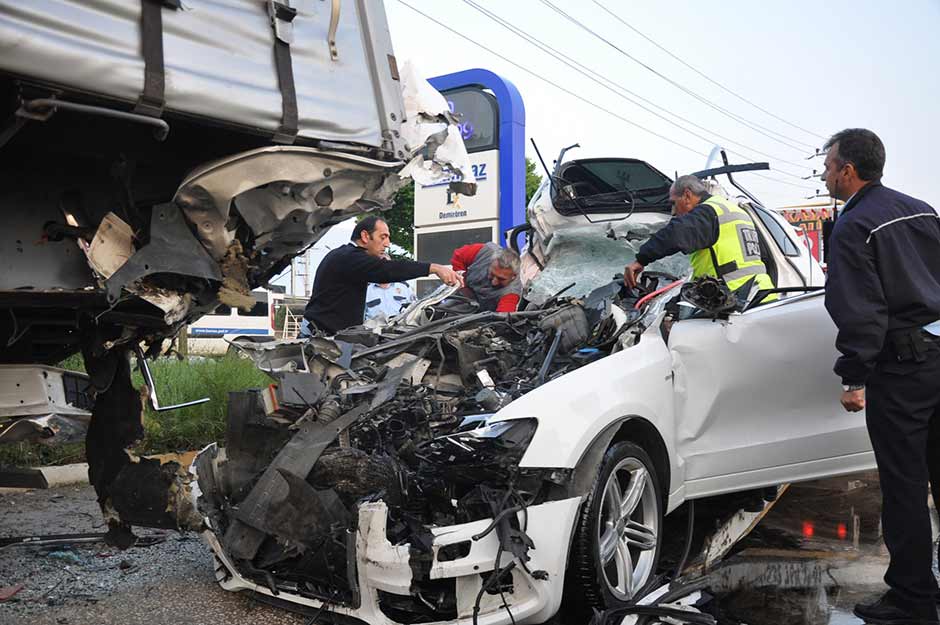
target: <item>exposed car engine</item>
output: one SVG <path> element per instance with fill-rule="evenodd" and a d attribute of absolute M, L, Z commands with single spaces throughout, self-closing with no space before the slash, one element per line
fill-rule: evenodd
<path fill-rule="evenodd" d="M 470 546 L 451 545 L 432 555 L 432 527 L 494 519 L 482 534 L 497 532 L 500 550 L 482 586 L 486 592 L 505 592 L 514 562 L 500 563 L 504 551 L 525 567 L 532 542 L 516 513 L 527 507 L 566 496 L 570 470 L 519 469 L 519 462 L 538 425 L 534 419 L 490 421 L 491 415 L 525 393 L 586 364 L 633 344 L 651 320 L 659 319 L 664 297 L 648 297 L 677 278 L 653 272 L 638 291 L 629 292 L 617 278 L 583 298 L 553 297 L 537 308 L 518 312 L 447 315 L 445 306 L 436 305 L 447 292 L 420 301 L 400 316 L 420 326 L 391 324 L 377 332 L 357 326 L 330 338 L 251 345 L 245 351 L 278 382 L 269 389 L 232 394 L 224 451 L 210 446 L 195 462 L 199 485 L 198 505 L 224 553 L 236 563 L 241 574 L 275 593 L 284 591 L 334 604 L 358 605 L 355 560 L 358 509 L 379 500 L 387 506 L 386 536 L 391 545 L 408 545 L 412 581 L 406 595 L 379 591 L 381 611 L 396 622 L 426 622 L 458 618 L 454 579 L 431 579 L 431 561 L 460 558 Z M 527 571 L 538 580 L 540 571 Z"/>

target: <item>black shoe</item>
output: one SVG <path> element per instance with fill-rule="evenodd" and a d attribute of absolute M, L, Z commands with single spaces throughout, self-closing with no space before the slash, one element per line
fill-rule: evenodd
<path fill-rule="evenodd" d="M 867 604 L 856 604 L 853 613 L 870 625 L 935 625 L 939 623 L 936 605 L 927 604 L 922 606 L 908 606 L 900 607 L 894 602 L 889 594 L 886 594 L 873 603 Z"/>

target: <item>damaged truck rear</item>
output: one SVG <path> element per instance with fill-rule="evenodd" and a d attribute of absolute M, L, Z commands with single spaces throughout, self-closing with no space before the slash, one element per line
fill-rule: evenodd
<path fill-rule="evenodd" d="M 5 222 L 0 249 L 0 442 L 32 439 L 48 442 L 86 437 L 89 471 L 114 541 L 131 542 L 130 523 L 179 525 L 159 519 L 178 466 L 140 462 L 126 450 L 142 437 L 141 400 L 160 406 L 152 378 L 143 393 L 131 385 L 131 354 L 143 368 L 184 326 L 222 304 L 249 308 L 255 304 L 250 291 L 281 273 L 295 256 L 316 242 L 331 226 L 356 215 L 389 207 L 393 193 L 412 175 L 426 181 L 447 177 L 472 194 L 466 153 L 447 103 L 394 57 L 383 6 L 369 0 L 298 1 L 204 0 L 57 0 L 39 3 L 1 0 L 0 9 L 0 206 Z M 60 371 L 54 365 L 76 352 L 83 356 L 87 376 Z"/>

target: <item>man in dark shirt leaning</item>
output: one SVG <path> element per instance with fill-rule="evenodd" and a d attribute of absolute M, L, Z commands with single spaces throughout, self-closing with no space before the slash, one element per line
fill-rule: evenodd
<path fill-rule="evenodd" d="M 940 216 L 930 205 L 880 184 L 886 153 L 881 140 L 870 129 L 845 129 L 827 140 L 823 177 L 830 196 L 846 202 L 828 241 L 829 255 L 825 305 L 838 329 L 836 347 L 841 354 L 833 368 L 843 383 L 841 402 L 847 411 L 866 410 L 866 422 L 879 471 L 882 495 L 882 530 L 891 559 L 884 579 L 890 589 L 874 603 L 856 605 L 855 614 L 870 624 L 904 623 L 937 624 L 938 585 L 932 570 L 932 542 L 930 514 L 926 504 L 929 480 L 935 504 L 940 509 L 940 329 Z"/>
<path fill-rule="evenodd" d="M 304 313 L 305 326 L 301 331 L 301 335 L 311 335 L 313 327 L 330 335 L 363 322 L 367 287 L 369 283 L 398 282 L 434 274 L 445 283 L 452 286 L 462 284 L 460 275 L 445 265 L 407 260 L 385 260 L 383 256 L 390 245 L 389 229 L 387 223 L 378 216 L 369 216 L 357 223 L 352 233 L 351 242 L 328 253 L 318 267 L 311 296 Z"/>

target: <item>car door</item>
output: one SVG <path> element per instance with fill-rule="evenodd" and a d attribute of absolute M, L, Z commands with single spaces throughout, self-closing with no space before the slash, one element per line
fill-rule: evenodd
<path fill-rule="evenodd" d="M 678 456 L 683 467 L 688 497 L 863 470 L 875 466 L 864 421 L 864 412 L 851 414 L 840 406 L 841 382 L 831 369 L 837 354 L 834 345 L 836 330 L 825 309 L 821 290 L 767 304 L 723 320 L 691 319 L 675 323 L 668 342 L 673 359 Z"/>

